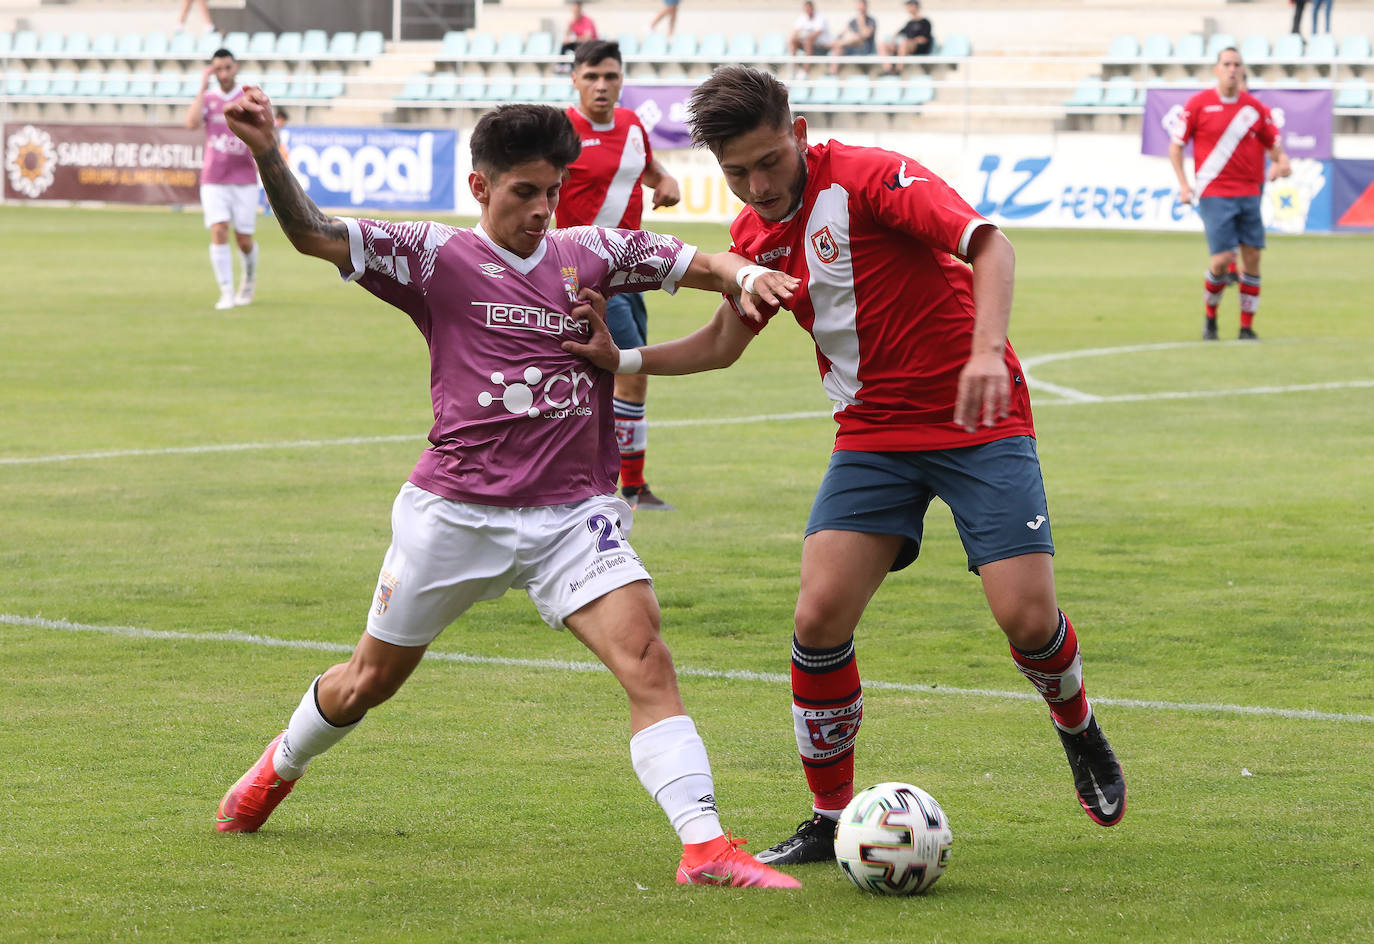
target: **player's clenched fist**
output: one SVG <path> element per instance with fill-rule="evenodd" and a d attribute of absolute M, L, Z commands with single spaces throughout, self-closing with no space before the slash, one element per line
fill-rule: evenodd
<path fill-rule="evenodd" d="M 251 152 L 256 156 L 279 148 L 270 98 L 259 88 L 250 86 L 245 88 L 244 94 L 224 108 L 224 119 L 233 133 L 247 144 Z"/>

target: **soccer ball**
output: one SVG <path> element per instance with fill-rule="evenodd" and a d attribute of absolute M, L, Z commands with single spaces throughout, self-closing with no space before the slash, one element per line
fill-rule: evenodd
<path fill-rule="evenodd" d="M 855 795 L 840 815 L 835 838 L 836 859 L 843 873 L 860 889 L 886 895 L 905 896 L 923 893 L 941 876 L 949 861 L 952 845 L 952 833 L 947 817 L 937 801 L 922 789 L 905 783 L 889 782 L 871 787 Z"/>

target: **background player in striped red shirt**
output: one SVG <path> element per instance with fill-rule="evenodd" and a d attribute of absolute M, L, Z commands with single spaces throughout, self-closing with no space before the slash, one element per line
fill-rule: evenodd
<path fill-rule="evenodd" d="M 926 509 L 937 495 L 951 508 L 971 571 L 978 574 L 993 616 L 1010 642 L 1012 663 L 1044 697 L 1070 764 L 1079 802 L 1094 822 L 1110 827 L 1124 815 L 1125 778 L 1085 696 L 1077 634 L 1056 603 L 1049 518 L 1023 372 L 1007 338 L 1015 259 L 1010 241 L 934 174 L 909 157 L 876 148 L 807 144 L 805 118 L 791 116 L 786 88 L 768 73 L 741 67 L 719 68 L 690 98 L 693 138 L 713 151 L 734 194 L 746 205 L 730 229 L 736 252 L 796 276 L 801 283 L 788 304 L 795 319 L 814 338 L 823 387 L 833 402 L 838 427 L 835 448 L 806 526 L 792 652 L 793 716 L 796 741 L 813 799 L 813 815 L 790 837 L 757 856 L 775 865 L 833 860 L 834 822 L 853 795 L 854 747 L 864 711 L 861 686 L 853 635 L 866 605 L 888 573 L 911 564 L 919 552 Z M 628 352 L 615 352 L 600 331 L 590 345 L 564 344 L 602 366 L 679 375 L 728 366 L 770 321 L 740 314 L 727 302 L 709 324 L 687 337 Z"/>
<path fill-rule="evenodd" d="M 676 205 L 680 199 L 679 184 L 654 157 L 646 130 L 633 110 L 617 107 L 624 81 L 620 46 L 613 41 L 595 40 L 582 44 L 575 53 L 572 80 L 580 101 L 566 110 L 583 143 L 582 153 L 570 166 L 556 215 L 559 227 L 590 225 L 631 229 L 641 228 L 643 204 L 642 186 L 652 189 L 654 208 Z M 614 404 L 616 433 L 621 455 L 620 480 L 622 497 L 637 510 L 674 510 L 649 489 L 645 476 L 648 422 L 646 417 L 647 377 L 640 375 L 616 376 Z M 616 344 L 627 349 L 647 343 L 647 310 L 641 293 L 623 293 L 606 299 L 606 319 Z"/>
<path fill-rule="evenodd" d="M 1236 261 L 1236 246 L 1240 251 L 1240 340 L 1257 340 L 1253 325 L 1260 301 L 1260 255 L 1266 244 L 1260 199 L 1266 175 L 1265 156 L 1270 156 L 1269 181 L 1291 174 L 1290 162 L 1281 145 L 1281 135 L 1268 108 L 1243 88 L 1244 65 L 1237 49 L 1229 47 L 1221 51 L 1214 66 L 1217 85 L 1190 98 L 1173 127 L 1169 158 L 1179 181 L 1180 202 L 1196 202 L 1206 232 L 1211 260 L 1204 278 L 1205 321 L 1203 339 L 1217 339 L 1217 307 Z M 1184 146 L 1191 140 L 1194 148 L 1194 184 L 1190 184 L 1184 169 Z"/>

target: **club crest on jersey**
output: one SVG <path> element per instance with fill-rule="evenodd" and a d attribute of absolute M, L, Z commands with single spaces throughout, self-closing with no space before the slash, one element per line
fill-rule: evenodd
<path fill-rule="evenodd" d="M 824 263 L 831 263 L 839 257 L 839 248 L 826 225 L 818 231 L 811 234 L 810 239 L 818 259 Z"/>
<path fill-rule="evenodd" d="M 383 616 L 387 611 L 394 591 L 399 584 L 399 578 L 383 569 L 380 576 L 375 598 L 376 604 L 374 610 L 376 616 Z"/>
<path fill-rule="evenodd" d="M 566 266 L 561 269 L 563 284 L 569 301 L 575 304 L 579 301 L 578 297 L 579 287 L 578 272 L 576 267 L 572 266 Z"/>

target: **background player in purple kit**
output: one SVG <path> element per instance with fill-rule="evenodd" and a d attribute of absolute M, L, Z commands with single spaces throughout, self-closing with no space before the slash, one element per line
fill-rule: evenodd
<path fill-rule="evenodd" d="M 408 314 L 429 342 L 434 423 L 427 448 L 392 506 L 393 533 L 361 639 L 348 662 L 331 667 L 311 684 L 284 730 L 222 799 L 216 821 L 220 832 L 254 832 L 290 790 L 309 762 L 354 729 L 367 711 L 391 697 L 418 664 L 430 642 L 474 603 L 523 588 L 549 626 L 568 629 L 609 668 L 629 696 L 632 764 L 644 788 L 661 806 L 684 844 L 678 883 L 797 888 L 799 882 L 755 861 L 721 830 L 706 749 L 680 699 L 672 659 L 659 633 L 659 610 L 648 573 L 626 539 L 632 511 L 614 492 L 618 453 L 611 418 L 611 375 L 562 350 L 562 341 L 590 338 L 586 295 L 652 288 L 746 289 L 740 304 L 751 310 L 781 301 L 797 280 L 752 265 L 730 253 L 704 254 L 668 235 L 587 227 L 548 232 L 566 169 L 581 144 L 565 114 L 547 105 L 505 105 L 482 117 L 472 134 L 471 189 L 482 209 L 478 226 L 466 230 L 430 222 L 384 222 L 326 217 L 306 196 L 280 156 L 269 99 L 253 88 L 225 112 L 231 127 L 253 152 L 275 214 L 296 249 L 334 263 L 343 275 Z"/>
<path fill-rule="evenodd" d="M 201 90 L 189 106 L 185 124 L 188 129 L 205 128 L 206 138 L 200 191 L 206 227 L 211 231 L 210 260 L 220 296 L 215 308 L 219 310 L 252 303 L 254 297 L 259 248 L 253 238 L 258 210 L 258 181 L 256 165 L 248 148 L 229 129 L 223 118 L 224 108 L 243 94 L 243 87 L 237 84 L 238 64 L 231 50 L 222 48 L 215 51 L 203 74 Z M 227 237 L 231 226 L 234 231 L 241 263 L 241 279 L 236 292 L 233 281 L 233 260 Z"/>

